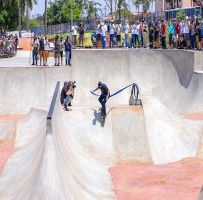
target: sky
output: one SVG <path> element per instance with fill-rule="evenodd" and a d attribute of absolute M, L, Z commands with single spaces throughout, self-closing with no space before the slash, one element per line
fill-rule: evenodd
<path fill-rule="evenodd" d="M 45 0 L 38 0 L 38 4 L 34 6 L 32 12 L 31 11 L 31 16 L 38 14 L 42 15 L 44 11 L 45 5 Z M 128 4 L 130 4 L 130 7 L 131 11 L 135 12 L 135 6 L 133 6 L 132 1 L 133 0 L 128 0 Z M 103 5 L 104 8 L 105 5 L 104 0 L 96 0 L 94 1 L 98 2 Z M 48 2 L 51 1 L 49 0 L 48 1 Z M 52 1 L 53 1 L 55 0 L 51 0 Z"/>
<path fill-rule="evenodd" d="M 31 14 L 32 15 L 41 14 L 42 15 L 44 11 L 45 7 L 45 0 L 38 0 L 38 4 L 34 6 L 32 11 Z M 104 0 L 95 0 L 98 2 L 102 4 L 104 4 Z M 49 3 L 50 0 L 49 0 L 48 0 Z M 53 0 L 51 0 L 51 1 L 55 1 Z"/>

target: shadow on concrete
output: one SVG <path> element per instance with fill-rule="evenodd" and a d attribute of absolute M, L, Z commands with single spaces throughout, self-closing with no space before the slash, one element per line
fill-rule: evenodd
<path fill-rule="evenodd" d="M 97 110 L 92 108 L 92 109 L 94 112 L 94 118 L 92 122 L 94 126 L 95 125 L 96 125 L 97 122 L 99 122 L 102 128 L 103 127 L 105 126 L 105 120 L 102 120 L 101 117 L 101 107 L 97 112 Z"/>

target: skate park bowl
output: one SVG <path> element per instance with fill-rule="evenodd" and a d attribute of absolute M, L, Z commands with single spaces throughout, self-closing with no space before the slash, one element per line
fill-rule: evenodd
<path fill-rule="evenodd" d="M 172 50 L 122 50 L 73 50 L 72 67 L 18 67 L 14 68 L 4 67 L 0 68 L 0 200 L 130 200 L 181 200 L 198 200 L 203 199 L 201 192 L 203 180 L 203 54 L 199 52 Z M 105 121 L 101 121 L 100 108 L 97 97 L 91 94 L 90 90 L 95 89 L 99 81 L 106 83 L 110 89 L 111 94 L 132 83 L 138 83 L 143 106 L 129 106 L 130 87 L 107 101 L 107 116 Z M 76 81 L 75 95 L 70 112 L 65 112 L 60 103 L 60 93 L 64 82 L 69 80 Z"/>

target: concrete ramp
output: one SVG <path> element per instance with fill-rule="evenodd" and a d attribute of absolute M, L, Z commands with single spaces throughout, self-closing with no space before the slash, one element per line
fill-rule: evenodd
<path fill-rule="evenodd" d="M 136 108 L 126 107 L 116 107 L 110 108 L 105 123 L 100 121 L 100 114 L 97 107 L 73 107 L 71 112 L 64 112 L 62 109 L 58 98 L 53 118 L 52 128 L 57 150 L 57 156 L 59 159 L 58 168 L 63 189 L 66 199 L 81 199 L 93 200 L 100 199 L 104 200 L 109 199 L 115 199 L 110 175 L 108 171 L 109 167 L 119 163 L 136 161 L 146 163 L 152 162 L 148 149 L 146 133 L 142 109 L 140 107 Z"/>

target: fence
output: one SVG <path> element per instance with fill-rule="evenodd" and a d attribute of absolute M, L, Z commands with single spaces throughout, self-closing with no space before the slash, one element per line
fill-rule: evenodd
<path fill-rule="evenodd" d="M 47 30 L 47 34 L 50 35 L 55 34 L 59 34 L 66 33 L 71 31 L 71 23 L 69 22 L 65 23 L 62 23 L 54 25 L 48 25 Z M 95 30 L 97 26 L 98 20 L 94 19 L 96 20 L 80 21 L 74 22 L 78 27 L 80 23 L 83 23 L 86 31 L 91 31 Z M 41 27 L 33 28 L 32 31 L 35 35 L 39 35 L 44 34 L 44 25 L 39 26 Z"/>

